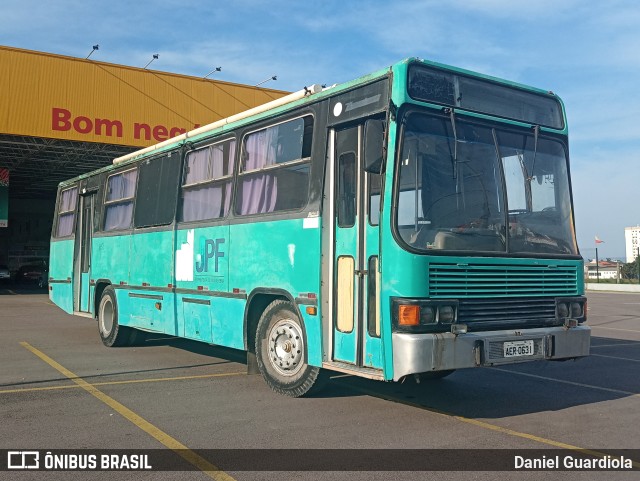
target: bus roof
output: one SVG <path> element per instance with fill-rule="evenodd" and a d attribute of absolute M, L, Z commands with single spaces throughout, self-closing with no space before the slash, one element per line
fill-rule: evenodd
<path fill-rule="evenodd" d="M 415 57 L 409 57 L 388 67 L 347 82 L 326 87 L 315 84 L 276 100 L 203 126 L 162 142 L 115 159 L 112 164 L 91 172 L 80 175 L 62 182 L 58 185 L 63 187 L 85 178 L 116 169 L 125 165 L 129 165 L 156 154 L 174 149 L 187 142 L 195 142 L 218 135 L 234 128 L 260 120 L 268 118 L 309 103 L 313 103 L 336 94 L 374 81 L 389 75 L 395 70 L 405 68 L 412 63 L 418 63 L 482 79 L 536 93 L 550 95 L 557 98 L 552 92 L 456 67 Z"/>

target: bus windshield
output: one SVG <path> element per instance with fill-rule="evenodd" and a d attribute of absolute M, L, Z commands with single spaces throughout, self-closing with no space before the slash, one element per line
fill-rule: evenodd
<path fill-rule="evenodd" d="M 413 112 L 406 117 L 401 142 L 399 181 L 396 186 L 397 215 L 396 225 L 400 238 L 415 250 L 443 250 L 524 254 L 577 254 L 571 206 L 566 153 L 562 143 L 527 130 L 517 131 L 477 124 L 454 117 L 437 117 Z"/>

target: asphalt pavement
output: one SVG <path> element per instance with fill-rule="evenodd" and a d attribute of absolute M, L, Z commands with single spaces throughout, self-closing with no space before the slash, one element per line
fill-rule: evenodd
<path fill-rule="evenodd" d="M 153 453 L 182 471 L 0 472 L 2 479 L 222 479 L 226 480 L 289 479 L 313 480 L 464 479 L 556 479 L 558 473 L 552 469 L 535 472 L 485 471 L 501 450 L 554 450 L 579 454 L 586 450 L 601 458 L 611 453 L 627 453 L 638 470 L 640 443 L 640 294 L 589 293 L 588 324 L 593 328 L 591 356 L 570 362 L 533 362 L 505 367 L 461 370 L 441 381 L 385 383 L 335 374 L 320 395 L 295 400 L 273 393 L 258 375 L 247 375 L 244 352 L 156 335 L 140 347 L 106 348 L 101 344 L 95 320 L 67 315 L 50 303 L 44 291 L 0 288 L 0 450 L 69 450 L 74 453 L 97 453 L 120 449 Z M 637 479 L 637 472 L 570 471 L 562 472 L 563 479 Z M 420 467 L 435 453 L 453 457 L 443 471 L 417 470 L 411 456 L 422 456 Z M 228 460 L 229 452 L 254 456 L 243 465 Z M 385 456 L 398 456 L 391 472 L 384 469 Z M 283 471 L 262 471 L 262 467 L 282 464 Z"/>

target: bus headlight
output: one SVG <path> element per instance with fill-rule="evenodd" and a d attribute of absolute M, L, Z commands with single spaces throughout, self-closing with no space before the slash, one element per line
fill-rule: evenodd
<path fill-rule="evenodd" d="M 436 300 L 422 299 L 392 298 L 392 316 L 394 328 L 400 331 L 411 332 L 432 332 L 437 327 L 442 324 L 450 324 L 455 322 L 457 311 L 457 300 Z M 443 326 L 444 330 L 449 330 L 449 326 Z"/>
<path fill-rule="evenodd" d="M 572 302 L 570 306 L 570 313 L 572 318 L 578 318 L 583 316 L 583 306 L 581 303 L 577 302 Z"/>
<path fill-rule="evenodd" d="M 569 316 L 569 304 L 564 302 L 560 302 L 557 306 L 558 317 L 561 318 L 565 318 Z"/>
<path fill-rule="evenodd" d="M 574 319 L 581 323 L 586 321 L 586 297 L 578 297 L 576 298 L 556 298 L 556 318 L 559 320 Z"/>
<path fill-rule="evenodd" d="M 453 306 L 448 305 L 438 306 L 438 321 L 441 323 L 452 323 L 455 319 L 455 310 Z"/>
<path fill-rule="evenodd" d="M 431 324 L 436 322 L 436 314 L 434 308 L 430 306 L 422 306 L 420 310 L 421 314 L 420 315 L 420 324 Z"/>

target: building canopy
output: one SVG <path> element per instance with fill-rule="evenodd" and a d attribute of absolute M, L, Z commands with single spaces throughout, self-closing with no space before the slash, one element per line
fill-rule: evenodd
<path fill-rule="evenodd" d="M 284 96 L 286 92 L 150 70 L 0 46 L 0 63 L 3 72 L 0 76 L 0 167 L 10 170 L 10 197 L 48 197 L 53 195 L 57 182 L 106 165 L 114 158 L 141 147 L 149 146 L 187 131 Z"/>

